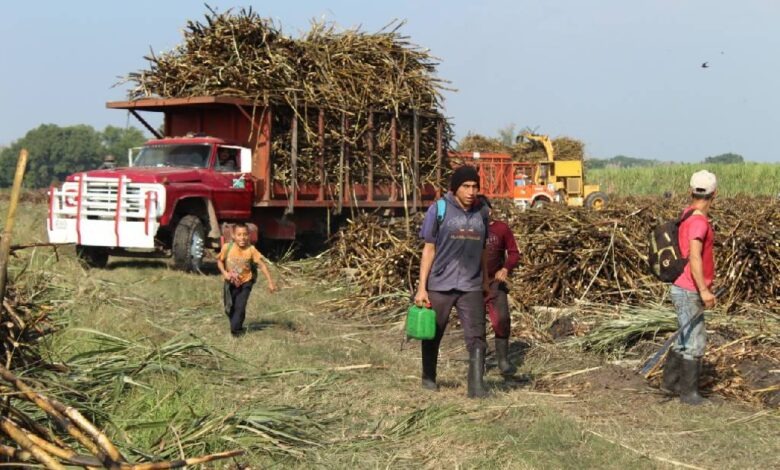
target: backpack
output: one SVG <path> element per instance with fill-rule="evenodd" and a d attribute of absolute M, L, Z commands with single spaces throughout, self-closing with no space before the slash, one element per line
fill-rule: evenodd
<path fill-rule="evenodd" d="M 672 283 L 678 279 L 682 274 L 688 262 L 688 258 L 683 258 L 679 246 L 678 234 L 680 225 L 692 215 L 695 210 L 690 210 L 677 220 L 671 220 L 664 223 L 653 228 L 649 234 L 648 251 L 648 263 L 650 270 L 655 277 L 664 282 L 668 283 Z"/>
<path fill-rule="evenodd" d="M 257 263 L 256 265 L 250 257 L 249 263 L 252 276 L 250 283 L 253 284 L 256 282 L 258 276 L 257 267 Z M 227 258 L 227 256 L 230 252 L 232 248 L 234 243 L 232 239 L 228 244 L 228 247 L 225 253 L 225 257 Z"/>

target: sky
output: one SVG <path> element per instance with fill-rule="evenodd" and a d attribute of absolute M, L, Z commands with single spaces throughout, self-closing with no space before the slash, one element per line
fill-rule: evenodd
<path fill-rule="evenodd" d="M 617 155 L 673 161 L 693 162 L 731 151 L 753 161 L 780 162 L 780 89 L 777 78 L 780 68 L 780 2 L 769 0 L 552 0 L 536 1 L 396 0 L 389 2 L 349 1 L 210 1 L 218 10 L 251 5 L 260 15 L 274 18 L 287 34 L 297 36 L 308 29 L 311 18 L 325 19 L 346 27 L 360 26 L 367 32 L 377 31 L 394 19 L 407 20 L 401 31 L 441 60 L 437 75 L 450 81 L 455 91 L 445 93 L 445 113 L 452 119 L 457 139 L 470 132 L 493 136 L 510 124 L 553 136 L 569 136 L 584 141 L 588 157 L 609 158 Z M 142 127 L 124 111 L 105 109 L 105 102 L 124 99 L 129 85 L 116 85 L 125 74 L 146 67 L 145 54 L 170 50 L 182 41 L 182 29 L 188 19 L 202 19 L 207 9 L 202 1 L 14 0 L 4 3 L 0 34 L 0 145 L 7 145 L 40 124 Z"/>

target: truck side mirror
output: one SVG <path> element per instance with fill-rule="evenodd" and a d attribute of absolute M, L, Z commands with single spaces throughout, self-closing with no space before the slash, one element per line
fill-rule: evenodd
<path fill-rule="evenodd" d="M 241 148 L 239 157 L 240 161 L 240 169 L 241 173 L 252 173 L 252 153 L 251 149 L 247 148 Z"/>

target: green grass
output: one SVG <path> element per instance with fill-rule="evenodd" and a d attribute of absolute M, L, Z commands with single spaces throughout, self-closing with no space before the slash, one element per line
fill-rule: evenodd
<path fill-rule="evenodd" d="M 179 444 L 187 456 L 241 446 L 250 452 L 237 460 L 254 468 L 670 468 L 667 459 L 707 468 L 776 468 L 780 462 L 780 429 L 777 416 L 729 402 L 694 410 L 665 402 L 644 387 L 598 388 L 584 375 L 582 388 L 553 395 L 541 393 L 526 385 L 505 384 L 492 370 L 486 378 L 494 396 L 484 401 L 466 400 L 466 366 L 460 331 L 452 329 L 442 349 L 438 393 L 419 389 L 419 345 L 415 342 L 403 343 L 400 325 L 370 326 L 357 317 L 347 321 L 324 315 L 322 305 L 349 292 L 329 282 L 305 277 L 294 264 L 271 270 L 283 289 L 270 295 L 261 280 L 251 294 L 248 312 L 249 334 L 237 340 L 230 336 L 220 300 L 220 281 L 217 277 L 178 273 L 159 261 L 111 260 L 108 269 L 83 271 L 74 259 L 73 248 L 64 248 L 57 262 L 50 249 L 24 250 L 13 262 L 11 278 L 31 287 L 34 279 L 45 279 L 49 289 L 38 297 L 52 303 L 64 328 L 46 346 L 51 358 L 72 359 L 83 377 L 91 377 L 105 407 L 105 430 L 135 459 L 149 453 L 168 458 L 179 457 Z M 550 345 L 530 351 L 520 371 L 539 378 L 553 371 L 565 372 L 601 364 L 599 357 Z M 25 242 L 43 239 L 44 208 L 27 205 L 18 224 Z M 235 428 L 251 426 L 254 430 L 240 435 Z M 124 372 L 111 377 L 107 365 Z M 262 431 L 264 426 L 292 437 Z M 140 371 L 127 365 L 147 363 Z"/>
<path fill-rule="evenodd" d="M 753 195 L 774 196 L 780 193 L 780 164 L 762 163 L 745 163 L 743 164 L 667 164 L 649 167 L 635 168 L 612 168 L 588 170 L 587 175 L 588 183 L 601 185 L 601 189 L 607 193 L 626 196 L 631 195 L 661 195 L 668 190 L 679 195 L 687 192 L 691 174 L 697 170 L 706 169 L 715 173 L 718 178 L 720 196 Z"/>

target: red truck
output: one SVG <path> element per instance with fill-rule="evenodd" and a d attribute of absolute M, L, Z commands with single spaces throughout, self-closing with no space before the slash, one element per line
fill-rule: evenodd
<path fill-rule="evenodd" d="M 398 162 L 397 136 L 403 131 L 414 138 L 410 179 L 413 190 L 405 194 L 399 182 L 374 182 L 373 169 L 376 164 L 370 131 L 368 137 L 368 151 L 361 155 L 342 155 L 337 182 L 325 179 L 326 150 L 325 143 L 325 110 L 306 110 L 319 114 L 316 131 L 321 139 L 314 163 L 320 176 L 317 183 L 282 183 L 274 174 L 275 155 L 272 144 L 272 116 L 283 109 L 278 106 L 260 104 L 240 98 L 220 96 L 152 99 L 106 103 L 108 108 L 129 110 L 156 138 L 143 146 L 128 167 L 95 170 L 70 175 L 60 187 L 50 187 L 47 225 L 49 241 L 55 243 L 74 243 L 81 258 L 93 267 L 105 266 L 110 255 L 152 257 L 172 256 L 176 268 L 198 271 L 207 250 L 218 248 L 230 223 L 241 221 L 256 224 L 261 238 L 291 240 L 305 234 L 326 234 L 344 210 L 381 209 L 394 214 L 424 208 L 438 197 L 438 189 L 419 183 L 419 135 L 422 121 L 431 119 L 436 131 L 437 182 L 441 180 L 441 169 L 445 150 L 443 117 L 431 115 L 415 115 L 413 119 L 399 119 L 394 115 L 377 111 L 369 113 L 369 121 L 383 119 L 391 125 L 391 152 L 385 158 L 392 166 Z M 145 121 L 138 111 L 164 112 L 164 133 L 165 137 Z M 365 180 L 350 181 L 349 162 L 359 158 L 368 171 Z M 294 118 L 288 132 L 297 143 L 299 122 Z M 295 143 L 291 156 L 292 175 L 296 175 L 298 157 Z"/>

